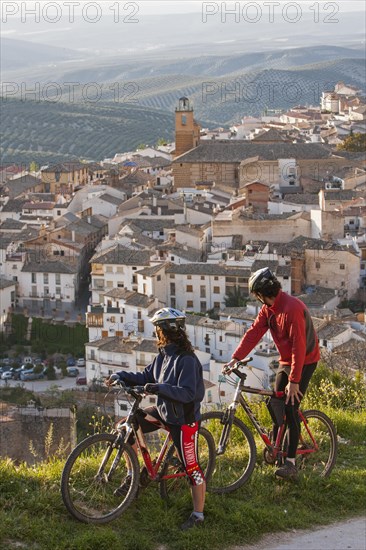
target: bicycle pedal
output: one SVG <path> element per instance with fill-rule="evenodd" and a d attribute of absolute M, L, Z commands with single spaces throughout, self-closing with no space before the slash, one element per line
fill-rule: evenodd
<path fill-rule="evenodd" d="M 272 452 L 267 448 L 265 448 L 263 452 L 264 461 L 268 464 L 271 465 L 275 464 L 276 460 Z"/>
<path fill-rule="evenodd" d="M 139 487 L 142 489 L 146 488 L 149 484 L 151 480 L 149 476 L 148 472 L 145 466 L 141 469 L 139 483 Z"/>

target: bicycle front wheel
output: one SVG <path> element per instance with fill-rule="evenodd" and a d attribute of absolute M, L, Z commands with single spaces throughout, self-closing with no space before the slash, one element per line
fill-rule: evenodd
<path fill-rule="evenodd" d="M 167 453 L 164 465 L 161 472 L 162 477 L 169 476 L 175 476 L 182 474 L 180 477 L 167 477 L 161 480 L 159 486 L 161 498 L 165 499 L 172 497 L 176 498 L 182 491 L 186 492 L 189 485 L 189 479 L 185 472 L 184 467 L 179 457 L 176 449 L 174 443 L 171 443 Z M 202 427 L 200 427 L 198 435 L 198 462 L 204 474 L 207 484 L 213 472 L 215 459 L 215 446 L 213 438 L 209 431 Z"/>
<path fill-rule="evenodd" d="M 256 447 L 254 438 L 248 427 L 239 419 L 234 417 L 232 427 L 228 430 L 229 426 L 224 420 L 224 413 L 215 411 L 203 414 L 201 421 L 201 425 L 210 431 L 214 439 L 216 452 L 215 461 L 215 466 L 207 488 L 209 492 L 222 494 L 231 492 L 239 488 L 249 479 L 255 466 L 256 458 Z M 223 430 L 227 430 L 225 452 L 222 454 L 217 454 L 219 443 Z"/>
<path fill-rule="evenodd" d="M 116 443 L 116 435 L 106 433 L 89 436 L 76 446 L 67 459 L 61 476 L 61 492 L 64 503 L 69 512 L 77 519 L 85 523 L 102 524 L 113 520 L 120 516 L 131 503 L 137 494 L 139 479 L 139 467 L 137 457 L 130 445 Z M 127 475 L 127 470 L 131 475 L 131 480 L 123 495 L 116 493 L 117 489 L 121 486 Z"/>
<path fill-rule="evenodd" d="M 301 422 L 301 432 L 299 444 L 297 451 L 297 460 L 298 468 L 306 474 L 310 475 L 314 474 L 321 477 L 325 477 L 329 476 L 335 464 L 337 456 L 337 439 L 336 430 L 333 423 L 327 415 L 320 411 L 314 410 L 303 411 L 306 422 Z"/>

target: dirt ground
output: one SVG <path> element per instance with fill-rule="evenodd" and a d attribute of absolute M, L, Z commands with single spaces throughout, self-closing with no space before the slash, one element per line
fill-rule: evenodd
<path fill-rule="evenodd" d="M 334 523 L 330 525 L 309 530 L 296 530 L 285 533 L 279 533 L 265 536 L 260 542 L 254 545 L 236 546 L 229 550 L 366 550 L 366 516 L 345 521 Z"/>

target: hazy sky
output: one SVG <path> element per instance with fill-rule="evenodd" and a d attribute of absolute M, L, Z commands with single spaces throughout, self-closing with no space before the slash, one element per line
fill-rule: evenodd
<path fill-rule="evenodd" d="M 156 14 L 202 12 L 202 5 L 204 0 L 96 0 L 92 2 L 89 0 L 75 0 L 74 14 L 81 13 L 82 6 L 88 3 L 94 3 L 99 5 L 103 11 L 111 13 L 110 7 L 118 1 L 121 6 L 125 5 L 129 2 L 139 5 L 140 11 L 146 14 Z M 365 4 L 364 0 L 337 0 L 333 1 L 327 0 L 317 0 L 316 4 L 323 5 L 328 1 L 337 5 L 342 12 L 355 11 L 360 11 L 365 9 Z M 37 3 L 33 1 L 20 2 L 20 0 L 10 1 L 3 0 L 3 6 L 6 4 L 16 6 L 26 5 L 29 9 Z M 250 0 L 246 1 L 237 2 L 229 0 L 222 2 L 222 0 L 216 0 L 210 3 L 220 6 L 223 2 L 228 8 L 236 3 L 245 4 Z M 51 3 L 46 0 L 38 0 L 38 4 L 42 5 L 47 3 L 58 4 L 66 9 L 64 5 L 67 0 L 53 0 Z M 297 0 L 298 5 L 313 5 L 315 0 Z M 289 3 L 288 0 L 273 0 L 273 2 L 279 2 L 282 4 Z M 263 0 L 256 0 L 252 3 L 263 4 Z M 76 3 L 80 4 L 77 7 Z"/>

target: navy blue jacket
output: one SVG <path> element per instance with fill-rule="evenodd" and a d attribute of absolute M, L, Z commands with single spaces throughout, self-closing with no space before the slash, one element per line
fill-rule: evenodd
<path fill-rule="evenodd" d="M 190 424 L 200 419 L 200 404 L 203 399 L 205 391 L 201 364 L 195 354 L 183 354 L 175 344 L 169 344 L 161 349 L 151 364 L 146 367 L 143 372 L 132 373 L 121 371 L 117 373 L 123 381 L 136 385 L 144 385 L 148 383 L 158 384 L 158 391 L 157 408 L 161 417 L 166 423 L 179 425 Z"/>

